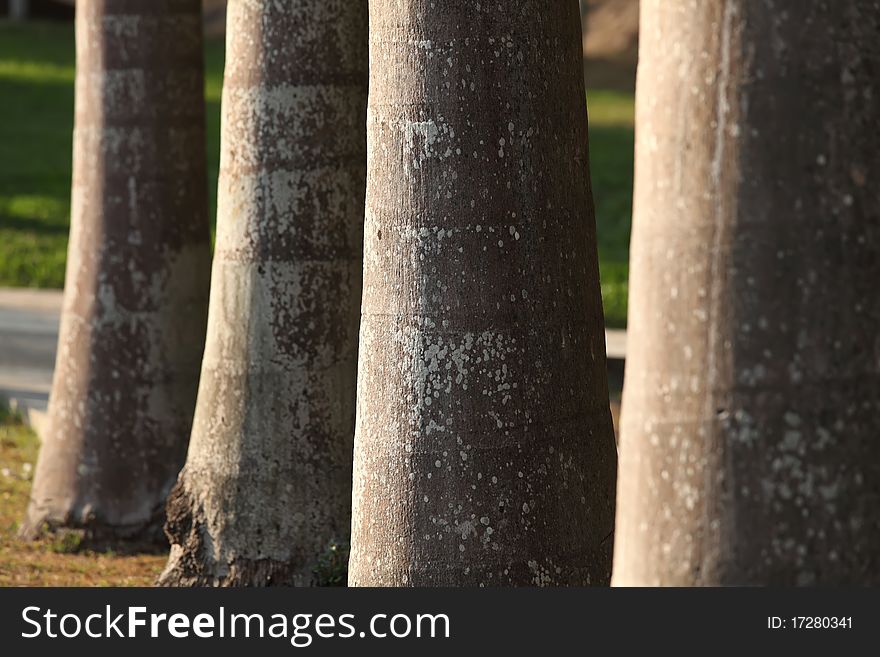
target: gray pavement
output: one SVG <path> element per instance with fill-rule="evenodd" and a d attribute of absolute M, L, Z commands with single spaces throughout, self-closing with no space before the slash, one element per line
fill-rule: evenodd
<path fill-rule="evenodd" d="M 20 409 L 26 412 L 30 410 L 44 411 L 47 406 L 54 365 L 62 296 L 60 291 L 0 288 L 0 397 L 14 401 Z"/>

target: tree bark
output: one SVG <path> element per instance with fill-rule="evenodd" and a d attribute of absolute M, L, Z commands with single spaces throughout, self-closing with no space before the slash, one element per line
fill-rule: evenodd
<path fill-rule="evenodd" d="M 45 526 L 83 528 L 94 541 L 118 539 L 162 541 L 163 504 L 183 462 L 195 403 L 199 362 L 204 340 L 210 265 L 205 148 L 201 22 L 199 0 L 130 0 L 82 2 L 77 13 L 77 62 L 71 228 L 59 346 L 50 402 L 48 426 L 39 459 L 23 536 L 34 537 Z"/>
<path fill-rule="evenodd" d="M 609 410 L 594 215 L 590 186 L 578 2 L 463 3 L 450 0 L 378 0 L 371 3 L 371 102 L 368 114 L 368 177 L 363 316 L 361 325 L 350 582 L 356 585 L 422 586 L 445 585 L 579 585 L 609 582 L 616 454 Z"/>
<path fill-rule="evenodd" d="M 316 573 L 318 561 L 334 541 L 346 542 L 350 532 L 351 471 L 361 279 L 366 158 L 367 0 L 298 0 L 285 2 L 230 2 L 228 13 L 227 64 L 224 83 L 219 215 L 208 334 L 192 440 L 186 465 L 168 507 L 171 557 L 159 583 L 167 585 L 305 585 L 322 583 Z"/>
<path fill-rule="evenodd" d="M 880 517 L 875 510 L 880 484 L 880 297 L 875 290 L 880 271 L 880 201 L 868 181 L 880 178 L 880 84 L 880 2 L 785 0 L 770 7 L 760 0 L 728 0 L 710 3 L 644 0 L 638 93 L 636 189 L 631 264 L 629 335 L 621 436 L 622 454 L 614 583 L 625 585 L 867 585 L 880 583 Z"/>

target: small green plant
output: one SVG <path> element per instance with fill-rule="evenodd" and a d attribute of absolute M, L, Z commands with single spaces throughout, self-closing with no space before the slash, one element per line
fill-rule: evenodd
<path fill-rule="evenodd" d="M 319 559 L 318 564 L 314 571 L 316 578 L 317 585 L 330 587 L 334 586 L 347 587 L 348 563 L 350 547 L 348 542 L 331 541 L 324 553 Z"/>
<path fill-rule="evenodd" d="M 0 425 L 19 426 L 24 424 L 24 416 L 17 406 L 8 402 L 4 399 L 0 399 Z"/>
<path fill-rule="evenodd" d="M 73 554 L 79 552 L 82 546 L 84 536 L 82 532 L 74 530 L 65 530 L 57 532 L 49 547 L 52 552 L 59 554 Z"/>

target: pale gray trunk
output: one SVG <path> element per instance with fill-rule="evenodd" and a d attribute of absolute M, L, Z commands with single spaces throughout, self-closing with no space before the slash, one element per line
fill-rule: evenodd
<path fill-rule="evenodd" d="M 247 2 L 242 0 L 229 3 L 217 236 L 207 340 L 192 440 L 185 468 L 169 502 L 167 531 L 173 542 L 170 560 L 160 582 L 166 585 L 306 585 L 320 583 L 315 566 L 333 541 L 346 542 L 350 531 L 351 470 L 361 278 L 366 157 L 367 0 L 290 0 L 286 2 Z"/>
<path fill-rule="evenodd" d="M 210 263 L 206 176 L 200 0 L 80 2 L 76 23 L 77 62 L 71 228 L 58 354 L 50 402 L 48 426 L 39 459 L 23 536 L 34 537 L 44 526 L 85 528 L 94 540 L 119 538 L 161 540 L 164 501 L 184 460 L 196 396 L 199 361 L 204 342 Z"/>
<path fill-rule="evenodd" d="M 375 0 L 371 5 L 369 152 L 363 311 L 360 344 L 350 583 L 357 585 L 606 585 L 610 577 L 616 457 L 608 400 L 603 327 L 587 149 L 587 127 L 577 2 L 462 3 L 456 0 Z"/>
<path fill-rule="evenodd" d="M 8 0 L 8 12 L 10 20 L 15 21 L 23 21 L 27 19 L 29 14 L 29 7 L 30 3 L 29 0 Z"/>
<path fill-rule="evenodd" d="M 880 477 L 880 294 L 880 198 L 871 182 L 880 179 L 880 47 L 880 2 L 849 0 L 726 1 L 643 0 L 637 111 L 637 170 L 631 265 L 629 332 L 621 439 L 622 452 L 614 583 L 626 585 L 880 584 L 880 516 L 876 511 Z"/>

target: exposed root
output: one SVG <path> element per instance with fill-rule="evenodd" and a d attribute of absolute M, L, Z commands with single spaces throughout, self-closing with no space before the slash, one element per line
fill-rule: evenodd
<path fill-rule="evenodd" d="M 181 587 L 212 586 L 223 587 L 309 586 L 317 584 L 314 575 L 304 576 L 302 565 L 268 559 L 236 559 L 229 563 L 219 563 L 205 540 L 205 524 L 180 479 L 170 494 L 167 505 L 167 517 L 165 531 L 172 546 L 168 564 L 157 580 L 158 586 Z"/>
<path fill-rule="evenodd" d="M 38 540 L 51 536 L 62 546 L 61 551 L 68 552 L 90 551 L 97 552 L 113 552 L 122 554 L 161 553 L 168 550 L 168 542 L 162 530 L 165 520 L 164 506 L 160 506 L 151 515 L 147 521 L 132 525 L 110 525 L 93 516 L 85 522 L 69 517 L 61 519 L 53 518 L 46 514 L 30 513 L 17 533 L 21 540 L 29 541 Z"/>

